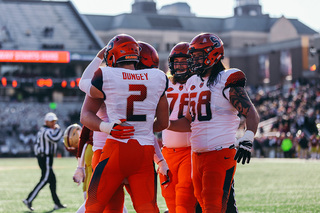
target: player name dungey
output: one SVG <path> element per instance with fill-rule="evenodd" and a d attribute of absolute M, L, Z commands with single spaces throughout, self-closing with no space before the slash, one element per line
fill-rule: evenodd
<path fill-rule="evenodd" d="M 137 74 L 131 73 L 122 72 L 123 78 L 125 80 L 148 80 L 148 73 L 141 73 Z"/>

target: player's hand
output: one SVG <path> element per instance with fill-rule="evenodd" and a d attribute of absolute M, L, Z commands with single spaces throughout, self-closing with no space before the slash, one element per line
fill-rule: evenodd
<path fill-rule="evenodd" d="M 85 171 L 84 167 L 77 167 L 77 168 L 73 176 L 73 181 L 79 184 L 78 185 L 78 186 L 82 183 L 80 182 L 84 182 L 85 176 Z"/>
<path fill-rule="evenodd" d="M 133 131 L 134 132 L 135 131 L 134 127 L 128 124 L 125 119 L 119 119 L 120 123 L 115 123 L 110 133 L 110 135 L 116 138 L 121 139 L 127 139 L 132 138 L 130 137 L 134 135 Z"/>
<path fill-rule="evenodd" d="M 235 146 L 238 147 L 236 154 L 234 158 L 237 162 L 238 164 L 242 159 L 242 164 L 249 163 L 251 158 L 251 152 L 253 144 L 254 134 L 252 131 L 248 130 L 247 130 L 244 135 L 244 136 L 237 140 Z"/>
<path fill-rule="evenodd" d="M 165 160 L 164 159 L 159 162 L 158 163 L 158 173 L 159 173 L 165 176 L 168 175 L 169 168 Z"/>
<path fill-rule="evenodd" d="M 104 48 L 100 50 L 96 56 L 103 60 L 104 59 L 104 55 L 106 50 L 106 47 L 104 47 Z"/>
<path fill-rule="evenodd" d="M 170 170 L 168 169 L 165 175 L 164 175 L 159 172 L 159 176 L 164 176 L 159 178 L 161 179 L 160 180 L 162 181 L 161 184 L 164 188 L 167 188 L 170 183 L 172 179 L 172 174 Z M 164 179 L 162 178 L 164 177 Z"/>
<path fill-rule="evenodd" d="M 101 122 L 100 125 L 100 130 L 103 132 L 105 132 L 114 137 L 120 139 L 127 139 L 132 138 L 130 137 L 134 135 L 135 128 L 127 123 L 126 124 L 126 119 L 121 119 L 114 122 L 106 123 L 108 122 Z"/>

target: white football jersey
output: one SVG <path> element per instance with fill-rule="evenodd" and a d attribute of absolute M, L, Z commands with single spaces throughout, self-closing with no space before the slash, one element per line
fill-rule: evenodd
<path fill-rule="evenodd" d="M 110 121 L 113 121 L 121 119 L 126 119 L 128 124 L 132 125 L 135 129 L 134 136 L 130 138 L 138 140 L 141 145 L 154 145 L 153 125 L 155 116 L 155 112 L 160 98 L 164 93 L 167 87 L 167 77 L 161 70 L 157 69 L 131 70 L 121 68 L 109 67 L 103 67 L 98 70 L 93 79 L 93 84 L 104 93 L 107 112 Z M 122 142 L 127 142 L 129 139 L 118 139 L 108 136 L 108 138 L 112 138 Z M 99 77 L 99 70 L 102 76 Z"/>
<path fill-rule="evenodd" d="M 102 61 L 99 57 L 95 57 L 85 70 L 82 75 L 79 84 L 79 88 L 89 96 L 90 96 L 90 94 L 91 80 L 94 75 L 95 72 L 99 67 Z M 93 148 L 92 146 L 93 151 L 95 151 L 99 149 L 102 149 L 105 144 L 108 134 L 104 132 L 97 131 L 93 131 Z M 106 108 L 105 104 L 102 104 L 102 105 L 99 110 L 98 109 L 97 115 L 100 119 L 106 122 L 110 122 L 106 113 Z"/>
<path fill-rule="evenodd" d="M 177 120 L 182 117 L 186 115 L 187 110 L 188 106 L 188 93 L 186 88 L 186 84 L 182 84 L 178 83 L 174 84 L 170 81 L 169 80 L 169 85 L 166 93 L 170 109 L 170 115 L 169 119 L 172 120 Z M 186 147 L 190 146 L 190 133 L 188 132 L 177 132 L 165 129 L 162 132 L 163 145 L 169 148 L 177 148 Z"/>
<path fill-rule="evenodd" d="M 229 101 L 229 92 L 230 88 L 224 90 L 228 85 L 244 78 L 245 78 L 243 72 L 237 69 L 230 69 L 220 72 L 217 84 L 212 85 L 210 90 L 207 86 L 208 78 L 204 78 L 203 82 L 200 77 L 195 75 L 188 79 L 186 84 L 190 99 L 190 110 L 193 121 L 191 124 L 191 146 L 193 152 L 205 152 L 227 148 L 235 142 L 236 138 L 236 133 L 241 119 L 237 116 L 238 112 Z M 223 90 L 226 97 L 223 96 Z"/>
<path fill-rule="evenodd" d="M 92 150 L 95 151 L 104 147 L 106 140 L 108 136 L 108 134 L 104 132 L 97 131 L 93 131 L 93 145 Z M 106 112 L 106 107 L 104 103 L 103 103 L 97 113 L 97 116 L 102 120 L 106 122 L 109 122 L 109 120 L 108 116 Z"/>

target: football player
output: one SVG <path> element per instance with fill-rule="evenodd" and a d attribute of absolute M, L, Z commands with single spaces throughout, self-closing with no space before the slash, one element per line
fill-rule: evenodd
<path fill-rule="evenodd" d="M 194 37 L 190 43 L 189 50 L 192 60 L 192 70 L 197 74 L 189 78 L 186 84 L 189 95 L 189 105 L 186 116 L 176 121 L 170 121 L 169 129 L 176 131 L 188 131 L 192 130 L 190 139 L 192 152 L 192 179 L 196 197 L 201 206 L 203 212 L 225 212 L 227 208 L 227 204 L 237 162 L 248 163 L 250 162 L 252 144 L 257 128 L 259 121 L 259 116 L 245 89 L 246 76 L 240 69 L 226 69 L 221 60 L 224 56 L 224 48 L 222 40 L 215 34 L 207 33 L 203 33 Z M 246 118 L 246 130 L 244 134 L 240 139 L 236 140 L 235 136 L 240 122 L 239 113 Z M 233 148 L 237 146 L 237 150 Z"/>
<path fill-rule="evenodd" d="M 156 70 L 159 66 L 159 57 L 157 52 L 155 48 L 151 45 L 145 42 L 139 41 L 138 40 L 139 49 L 140 47 L 140 52 L 139 61 L 136 67 L 136 69 L 140 70 L 143 69 L 150 69 L 155 68 Z M 158 166 L 158 171 L 161 175 L 165 177 L 165 180 L 161 182 L 163 183 L 167 183 L 169 179 L 169 168 L 161 152 L 161 150 L 158 142 L 156 138 L 155 137 L 154 146 L 155 148 L 154 161 Z"/>
<path fill-rule="evenodd" d="M 138 41 L 139 49 L 140 53 L 139 54 L 139 61 L 136 66 L 137 71 L 138 70 L 145 69 L 149 69 L 153 68 L 158 69 L 159 67 L 159 57 L 157 52 L 155 48 L 151 45 L 146 42 L 140 41 Z"/>
<path fill-rule="evenodd" d="M 83 125 L 80 135 L 77 154 L 78 164 L 77 168 L 73 176 L 73 179 L 79 186 L 82 181 L 83 183 L 84 200 L 86 199 L 86 195 L 87 193 L 88 187 L 92 173 L 92 159 L 93 153 L 92 148 L 93 142 L 92 135 L 93 137 L 93 132 L 89 129 Z"/>
<path fill-rule="evenodd" d="M 129 35 L 121 34 L 116 36 L 108 43 L 105 55 L 105 59 L 108 67 L 99 68 L 95 73 L 89 93 L 91 97 L 89 102 L 86 96 L 81 113 L 81 122 L 92 130 L 106 132 L 108 136 L 105 146 L 103 148 L 100 160 L 94 172 L 90 183 L 86 205 L 87 212 L 94 211 L 101 212 L 104 208 L 104 203 L 108 203 L 115 192 L 121 185 L 124 179 L 127 178 L 131 191 L 131 195 L 134 207 L 137 212 L 159 212 L 156 202 L 153 167 L 154 139 L 153 132 L 162 130 L 168 126 L 168 105 L 165 93 L 167 86 L 167 79 L 164 73 L 158 69 L 142 70 L 135 70 L 135 66 L 139 61 L 139 47 L 136 41 Z M 111 122 L 105 122 L 95 115 L 101 104 L 103 99 Z M 125 123 L 123 119 L 127 119 Z"/>
<path fill-rule="evenodd" d="M 166 204 L 170 213 L 181 212 L 187 212 L 191 213 L 195 212 L 196 200 L 191 178 L 191 157 L 190 132 L 177 132 L 169 130 L 162 130 L 162 139 L 163 145 L 162 152 L 171 172 L 170 178 L 171 178 L 169 185 L 161 185 L 162 196 L 165 198 Z M 189 68 L 188 59 L 192 56 L 188 55 L 189 43 L 185 42 L 181 42 L 173 47 L 168 58 L 169 70 L 167 74 L 169 78 L 169 86 L 167 92 L 166 92 L 170 108 L 170 120 L 176 120 L 186 115 L 188 104 L 188 95 L 185 84 L 188 78 L 192 75 Z M 166 178 L 162 175 L 160 175 L 160 181 L 164 182 Z"/>
<path fill-rule="evenodd" d="M 139 41 L 140 55 L 139 62 L 136 67 L 139 69 L 158 68 L 159 64 L 159 58 L 156 50 L 149 44 L 145 42 Z M 103 48 L 88 66 L 85 70 L 82 76 L 79 84 L 79 88 L 84 92 L 89 91 L 91 84 L 91 80 L 95 71 L 98 69 L 102 62 L 104 57 L 105 48 Z M 93 159 L 93 169 L 97 165 L 100 157 L 101 151 L 105 142 L 106 137 L 106 133 L 98 131 L 94 131 L 94 139 L 93 148 L 94 152 Z M 123 206 L 123 213 L 127 212 L 126 208 L 123 204 L 123 199 L 124 193 L 122 190 L 118 190 L 117 194 L 115 194 L 113 198 L 109 203 L 105 209 L 118 209 Z M 169 169 L 166 163 L 162 161 L 163 157 L 158 143 L 155 143 L 155 150 L 154 161 L 159 162 L 158 167 L 159 172 L 164 175 L 167 174 Z M 80 166 L 75 173 L 74 179 L 77 182 L 83 180 L 83 170 Z M 99 117 L 104 119 L 104 121 L 109 121 L 106 113 L 105 104 L 97 113 Z M 83 205 L 79 208 L 78 213 L 85 212 L 85 206 Z M 126 183 L 126 189 L 130 194 L 130 188 Z M 115 199 L 121 199 L 119 200 Z"/>
<path fill-rule="evenodd" d="M 101 65 L 104 58 L 105 48 L 101 49 L 93 60 L 87 67 L 83 73 L 79 83 L 79 87 L 82 91 L 86 92 L 90 90 L 91 82 L 92 76 L 93 78 L 94 73 L 99 67 Z M 94 133 L 92 137 L 93 141 L 93 145 L 92 148 L 93 154 L 91 162 L 92 169 L 94 170 L 97 165 L 99 161 L 102 149 L 105 144 L 106 139 L 108 135 L 107 133 L 99 131 L 90 131 Z M 120 189 L 117 192 L 106 206 L 105 209 L 106 211 L 111 210 L 118 210 L 121 212 L 125 213 L 128 211 L 124 205 L 124 191 Z M 106 107 L 104 103 L 102 103 L 97 113 L 100 119 L 106 122 L 110 121 L 106 112 Z M 80 167 L 76 169 L 74 179 L 77 182 L 83 180 L 82 173 L 83 169 Z M 81 213 L 85 212 L 85 201 L 82 206 L 81 205 L 76 213 Z M 87 177 L 90 183 L 92 173 Z M 90 99 L 89 95 L 86 99 Z M 87 186 L 89 186 L 89 182 Z"/>

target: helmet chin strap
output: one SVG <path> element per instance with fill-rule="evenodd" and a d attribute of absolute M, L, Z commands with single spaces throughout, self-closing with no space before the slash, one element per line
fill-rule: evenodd
<path fill-rule="evenodd" d="M 182 73 L 177 74 L 175 71 L 175 74 L 173 76 L 176 82 L 181 83 L 179 84 L 184 84 L 187 80 L 192 74 L 191 72 L 187 70 L 188 71 L 186 71 Z"/>
<path fill-rule="evenodd" d="M 197 73 L 197 74 L 201 79 L 203 82 L 203 77 L 207 74 L 209 70 L 212 66 L 208 67 L 203 68 L 203 67 L 200 68 L 201 72 Z"/>
<path fill-rule="evenodd" d="M 181 74 L 175 74 L 174 77 L 175 81 L 181 84 L 184 84 L 186 81 L 187 80 L 186 77 L 185 73 Z"/>

